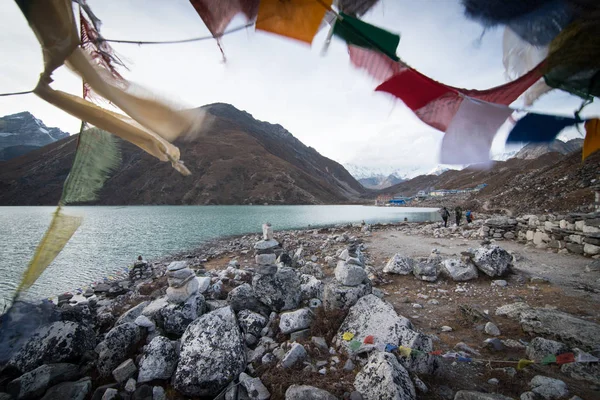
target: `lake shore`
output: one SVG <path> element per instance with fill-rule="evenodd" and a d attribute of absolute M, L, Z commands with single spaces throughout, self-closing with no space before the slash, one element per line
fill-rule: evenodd
<path fill-rule="evenodd" d="M 272 234 L 235 236 L 209 241 L 194 250 L 136 265 L 125 279 L 99 284 L 84 295 L 61 295 L 55 324 L 68 324 L 77 339 L 80 330 L 95 335 L 94 343 L 78 343 L 96 356 L 83 358 L 83 353 L 56 354 L 50 349 L 37 347 L 2 371 L 1 391 L 16 391 L 26 380 L 18 377 L 52 361 L 72 362 L 80 372 L 69 383 L 101 398 L 110 389 L 123 398 L 144 393 L 176 399 L 192 396 L 210 398 L 228 392 L 228 398 L 245 398 L 253 392 L 272 398 L 300 398 L 298 392 L 315 396 L 325 390 L 334 398 L 378 398 L 398 389 L 410 398 L 458 398 L 462 390 L 503 394 L 512 399 L 532 390 L 529 384 L 537 374 L 560 380 L 571 393 L 589 399 L 598 394 L 600 382 L 576 363 L 558 366 L 534 364 L 523 370 L 515 369 L 518 359 L 532 359 L 549 350 L 547 340 L 560 341 L 559 352 L 593 351 L 597 343 L 587 334 L 598 326 L 600 311 L 590 305 L 598 303 L 600 268 L 593 259 L 512 240 L 482 237 L 486 222 L 481 218 L 468 226 L 441 228 L 439 223 L 360 224 L 305 230 L 277 231 Z M 562 332 L 553 323 L 566 320 L 579 325 L 579 332 Z M 407 358 L 397 350 L 384 351 L 389 344 L 422 351 Z M 472 360 L 464 363 L 437 355 L 453 353 Z M 514 303 L 528 304 L 508 313 L 496 312 Z M 537 325 L 530 318 L 548 315 L 552 316 Z M 390 379 L 390 389 L 373 382 Z M 205 371 L 200 366 L 210 358 L 212 367 Z M 37 336 L 35 343 L 43 347 L 44 337 Z M 242 358 L 225 357 L 231 350 Z M 195 371 L 184 369 L 186 364 L 198 366 Z M 189 379 L 206 383 L 192 386 Z M 172 357 L 173 363 L 156 362 Z M 499 256 L 487 258 L 492 250 Z M 399 327 L 386 332 L 382 327 Z M 355 336 L 345 341 L 346 332 Z"/>

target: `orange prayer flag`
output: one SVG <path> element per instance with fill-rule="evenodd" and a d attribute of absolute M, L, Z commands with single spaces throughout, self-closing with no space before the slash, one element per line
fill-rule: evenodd
<path fill-rule="evenodd" d="M 592 119 L 585 122 L 586 135 L 584 141 L 582 153 L 582 162 L 590 155 L 600 149 L 600 119 Z"/>
<path fill-rule="evenodd" d="M 257 29 L 277 34 L 302 41 L 311 44 L 313 39 L 316 34 L 328 8 L 331 7 L 333 0 L 261 0 L 259 7 L 256 28 Z"/>

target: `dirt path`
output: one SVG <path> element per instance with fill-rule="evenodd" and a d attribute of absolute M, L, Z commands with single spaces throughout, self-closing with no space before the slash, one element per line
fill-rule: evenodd
<path fill-rule="evenodd" d="M 581 296 L 589 300 L 600 302 L 600 268 L 585 269 L 594 261 L 588 258 L 572 254 L 558 254 L 511 241 L 502 241 L 497 244 L 515 255 L 517 260 L 514 271 L 527 277 L 538 276 L 546 278 L 553 284 L 558 286 L 571 296 Z M 437 248 L 443 256 L 458 256 L 469 248 L 479 247 L 481 243 L 477 240 L 434 238 L 410 235 L 394 231 L 379 231 L 373 233 L 372 237 L 366 241 L 370 248 L 370 252 L 377 260 L 383 263 L 394 254 L 399 252 L 412 257 L 425 257 L 429 255 L 432 249 Z"/>

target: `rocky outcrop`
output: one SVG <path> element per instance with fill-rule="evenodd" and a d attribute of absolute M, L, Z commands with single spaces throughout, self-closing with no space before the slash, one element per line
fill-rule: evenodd
<path fill-rule="evenodd" d="M 170 340 L 161 336 L 156 336 L 146 347 L 139 363 L 139 367 L 138 382 L 142 383 L 151 381 L 157 379 L 170 379 L 175 369 L 177 363 L 178 357 L 177 353 Z"/>
<path fill-rule="evenodd" d="M 181 340 L 180 360 L 175 373 L 174 382 L 175 388 L 185 395 L 192 396 L 214 396 L 246 368 L 246 355 L 244 342 L 235 315 L 230 307 L 224 307 L 202 316 L 188 326 Z"/>
<path fill-rule="evenodd" d="M 414 385 L 407 371 L 398 362 L 395 356 L 388 353 L 375 352 L 370 355 L 367 363 L 363 368 L 356 376 L 354 383 L 355 389 L 360 392 L 365 400 L 416 400 L 416 395 Z"/>
<path fill-rule="evenodd" d="M 58 321 L 39 328 L 22 347 L 13 356 L 8 363 L 23 372 L 30 371 L 43 364 L 50 363 L 56 363 L 72 361 L 78 361 L 85 352 L 93 349 L 95 344 L 95 333 L 91 328 L 74 322 L 66 321 Z"/>
<path fill-rule="evenodd" d="M 141 328 L 134 323 L 125 323 L 117 326 L 108 332 L 104 340 L 97 345 L 95 350 L 98 355 L 97 369 L 102 376 L 109 376 L 114 369 L 131 354 L 142 338 Z"/>
<path fill-rule="evenodd" d="M 262 275 L 258 274 L 253 277 L 252 284 L 257 297 L 272 310 L 277 311 L 283 311 L 297 308 L 300 304 L 301 296 L 300 280 L 296 272 L 292 268 L 286 267 L 278 269 L 276 273 L 272 275 Z"/>

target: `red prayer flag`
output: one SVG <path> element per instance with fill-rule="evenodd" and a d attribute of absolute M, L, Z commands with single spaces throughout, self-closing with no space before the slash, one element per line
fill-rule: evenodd
<path fill-rule="evenodd" d="M 442 354 L 442 350 L 435 350 L 437 351 L 432 351 L 428 354 L 436 356 L 441 356 Z"/>
<path fill-rule="evenodd" d="M 244 13 L 246 17 L 250 20 L 254 19 L 258 12 L 259 0 L 189 0 L 213 36 L 217 37 L 221 36 L 233 18 L 239 13 Z"/>
<path fill-rule="evenodd" d="M 437 82 L 413 69 L 408 69 L 393 76 L 389 79 L 378 86 L 375 91 L 382 91 L 387 92 L 401 99 L 410 109 L 414 111 L 426 105 L 432 101 L 452 91 L 451 89 Z"/>
<path fill-rule="evenodd" d="M 370 335 L 369 335 L 367 336 L 366 336 L 363 342 L 365 344 L 374 344 L 374 336 Z"/>
<path fill-rule="evenodd" d="M 562 353 L 564 354 L 557 355 L 556 358 L 556 363 L 559 365 L 575 362 L 575 358 L 574 353 Z"/>
<path fill-rule="evenodd" d="M 372 77 L 381 82 L 385 81 L 392 77 L 392 76 L 408 69 L 408 67 L 400 62 L 395 61 L 380 52 L 356 46 L 350 45 L 349 44 L 348 49 L 351 63 L 357 68 L 366 70 Z"/>

